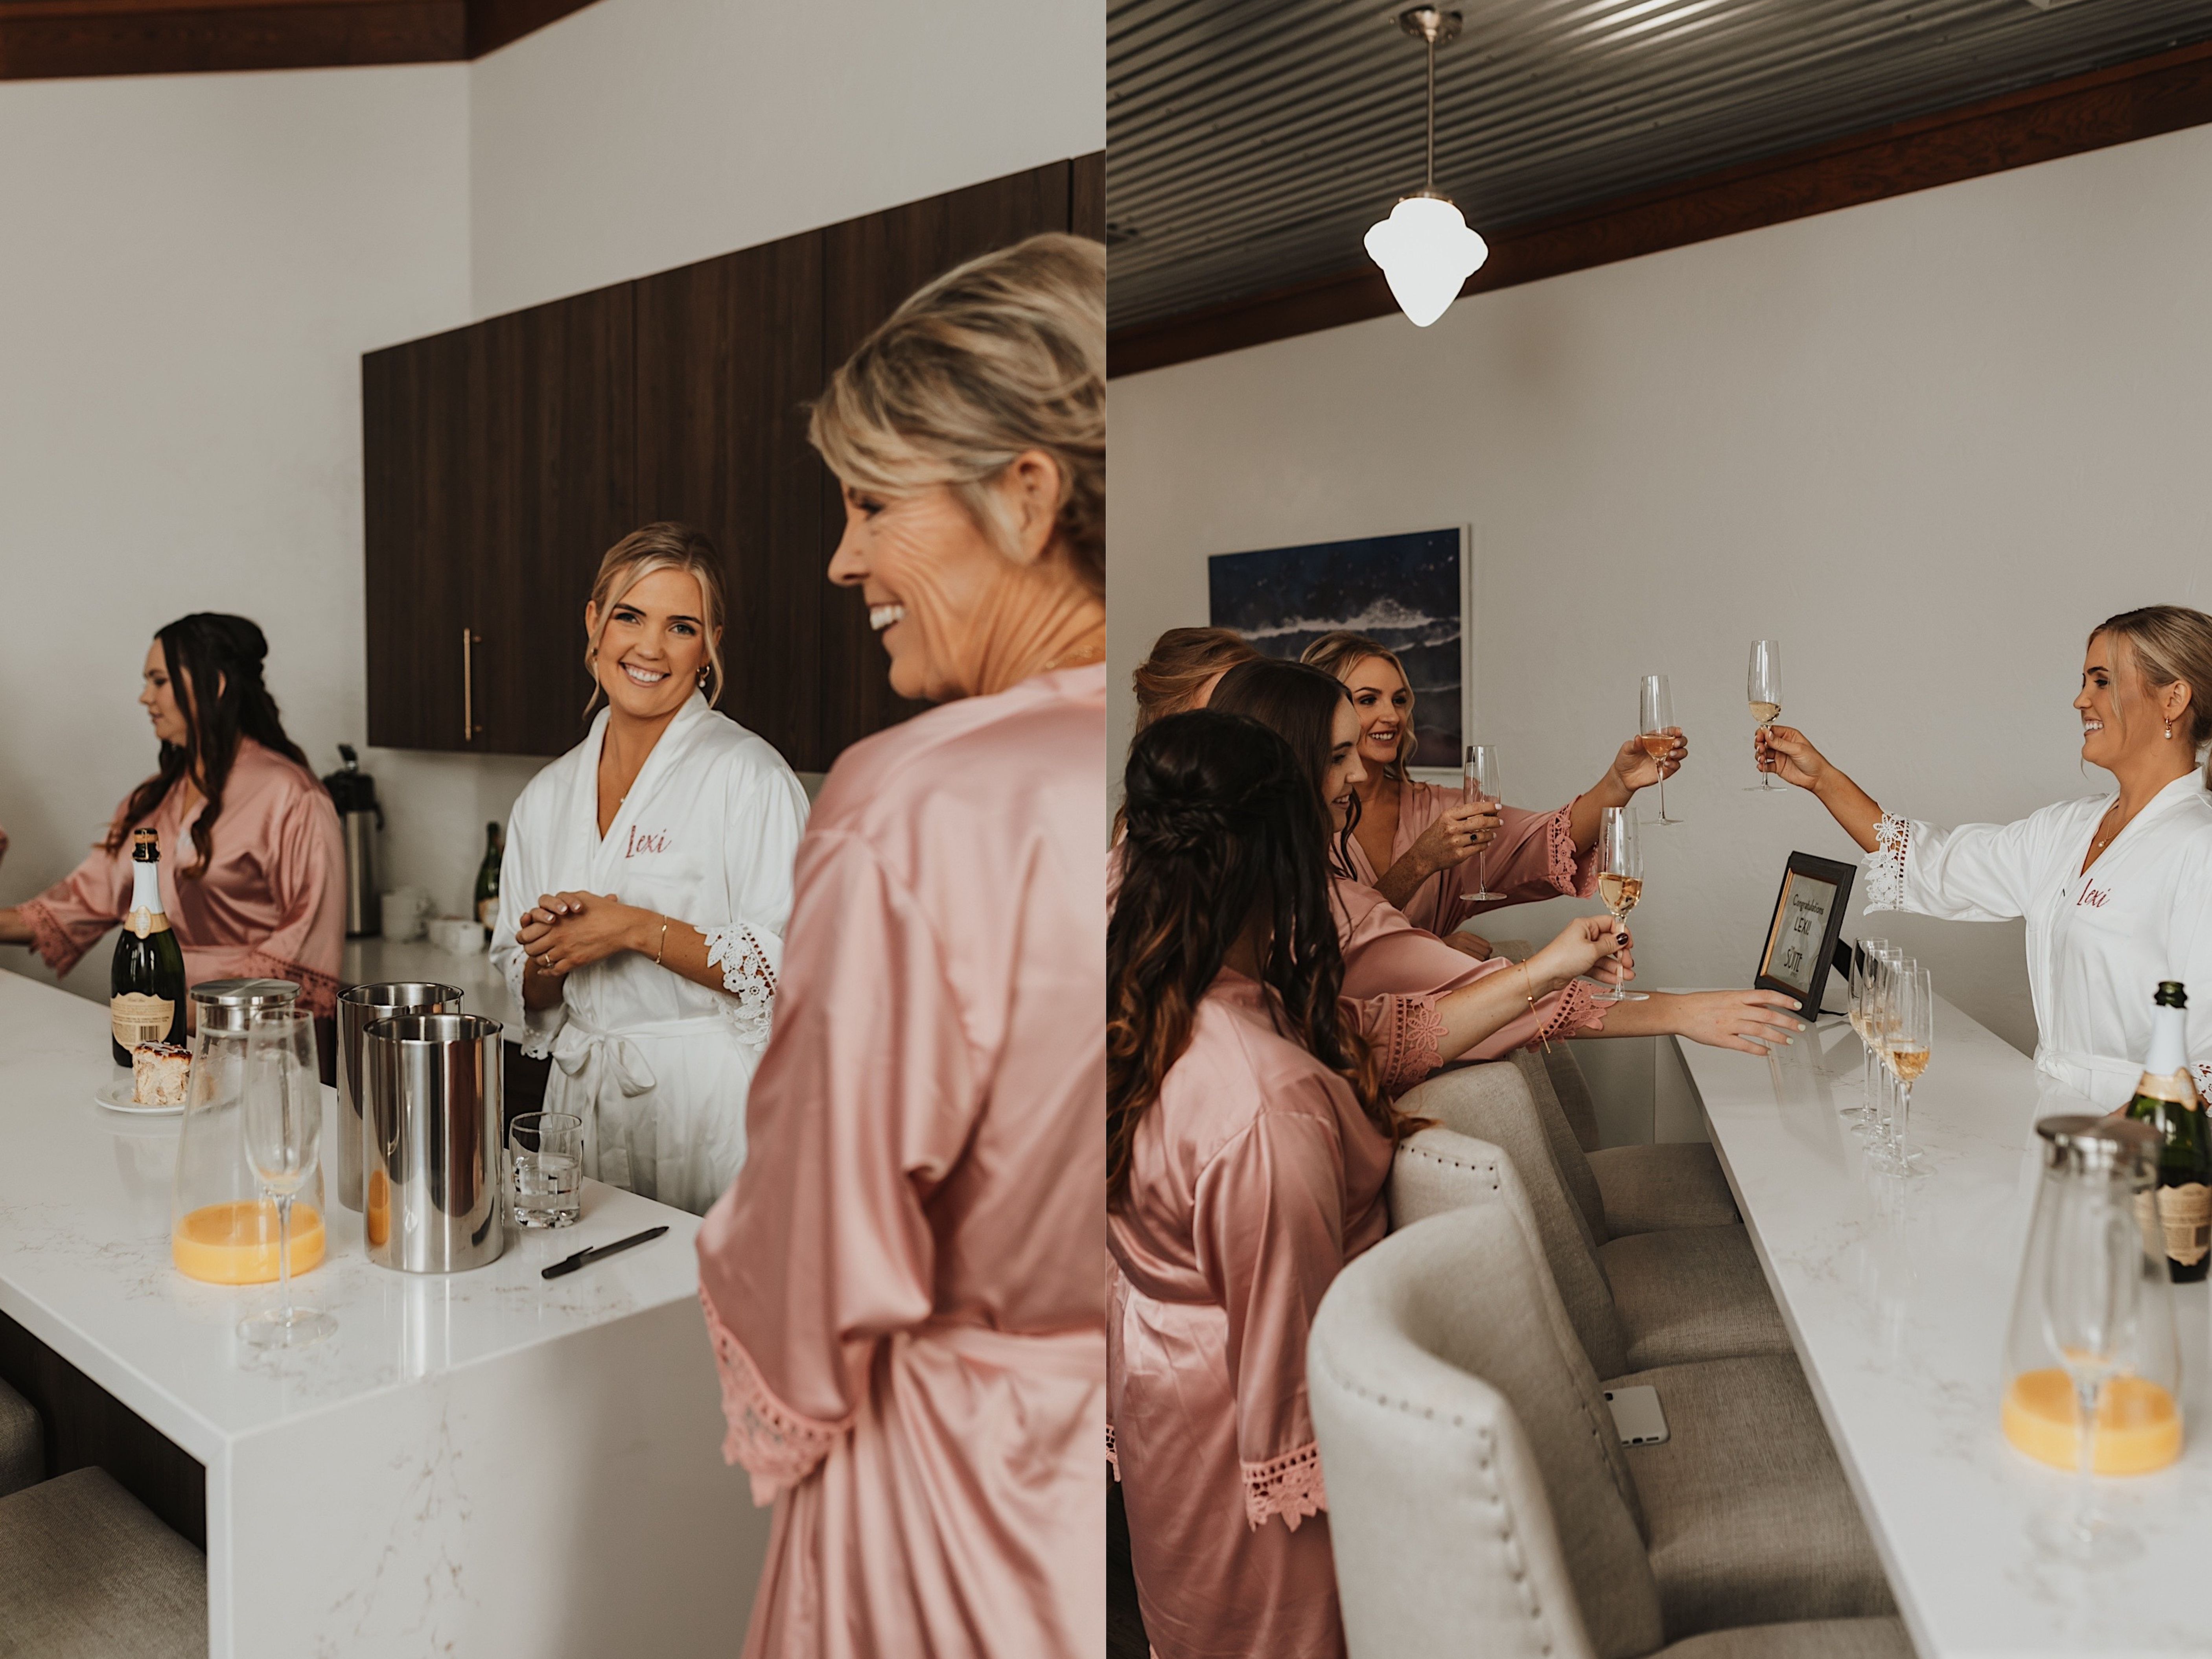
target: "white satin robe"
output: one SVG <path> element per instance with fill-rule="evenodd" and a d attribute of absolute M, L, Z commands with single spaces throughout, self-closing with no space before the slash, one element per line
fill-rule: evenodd
<path fill-rule="evenodd" d="M 663 733 L 603 838 L 598 834 L 596 777 L 607 715 L 603 709 L 584 742 L 538 774 L 516 802 L 509 823 L 492 951 L 519 1003 L 526 957 L 515 937 L 520 917 L 544 895 L 566 890 L 611 895 L 704 932 L 725 988 L 712 990 L 654 963 L 649 955 L 627 951 L 570 972 L 560 1003 L 528 1014 L 522 1052 L 554 1060 L 544 1109 L 576 1113 L 585 1120 L 586 1175 L 702 1215 L 732 1182 L 744 1159 L 747 1088 L 766 1047 L 793 890 L 793 860 L 808 815 L 804 787 L 773 746 L 712 708 L 696 692 Z"/>
<path fill-rule="evenodd" d="M 1945 831 L 1890 814 L 1881 822 L 1877 849 L 1865 855 L 1865 911 L 1901 910 L 1959 921 L 2026 919 L 2027 966 L 2039 1032 L 2038 1071 L 2111 1109 L 2130 1098 L 2148 1048 L 2154 993 L 2160 980 L 2182 980 L 2191 991 L 2187 1049 L 2202 1087 L 2212 1086 L 2212 799 L 2194 772 L 2168 785 L 2149 801 L 2085 874 L 2081 866 L 2111 796 L 2057 803 L 2010 824 L 1972 824 Z"/>

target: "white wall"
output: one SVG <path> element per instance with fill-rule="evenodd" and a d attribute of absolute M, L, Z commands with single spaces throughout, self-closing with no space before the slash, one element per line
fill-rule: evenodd
<path fill-rule="evenodd" d="M 2211 470 L 2212 128 L 2201 128 L 1465 300 L 1425 332 L 1394 316 L 1114 382 L 1115 497 L 1109 626 L 1117 684 L 1164 627 L 1205 622 L 1206 554 L 1469 522 L 1480 562 L 1475 632 L 1480 726 L 1504 749 L 1510 799 L 1551 806 L 1593 779 L 1633 725 L 1637 676 L 1667 671 L 1693 754 L 1668 796 L 1681 828 L 1650 831 L 1638 936 L 1647 981 L 1747 983 L 1788 851 L 1850 856 L 1850 842 L 1806 795 L 1752 796 L 1743 664 L 1753 636 L 1784 641 L 1786 714 L 1887 805 L 1942 823 L 2007 817 L 2106 784 L 2080 767 L 2073 696 L 2086 629 L 2119 608 L 2161 600 L 2212 607 Z M 1939 988 L 2023 1048 L 2034 1042 L 2018 929 L 1881 917 L 1880 928 L 1932 963 Z M 1547 937 L 1569 905 L 1521 910 L 1497 931 Z M 1127 741 L 1128 708 L 1117 699 L 1115 753 Z"/>
<path fill-rule="evenodd" d="M 486 316 L 713 256 L 1103 147 L 1105 7 L 1093 0 L 851 0 L 831 9 L 774 0 L 601 0 L 472 65 L 476 312 Z"/>
<path fill-rule="evenodd" d="M 152 769 L 156 749 L 134 696 L 153 629 L 188 610 L 237 610 L 259 620 L 272 642 L 267 672 L 290 730 L 321 770 L 362 726 L 362 542 L 358 359 L 363 349 L 465 321 L 468 304 L 467 82 L 464 65 L 433 65 L 277 74 L 0 82 L 0 817 L 15 843 L 0 871 L 0 903 L 26 897 L 74 866 L 128 789 Z M 75 986 L 106 996 L 106 953 L 93 951 Z M 36 959 L 10 949 L 0 960 L 15 968 Z"/>

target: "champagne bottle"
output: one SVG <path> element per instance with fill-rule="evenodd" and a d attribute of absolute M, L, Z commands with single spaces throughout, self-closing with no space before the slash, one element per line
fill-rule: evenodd
<path fill-rule="evenodd" d="M 489 939 L 495 922 L 499 906 L 501 869 L 503 845 L 501 824 L 495 820 L 487 823 L 487 848 L 477 876 L 474 892 L 476 915 Z"/>
<path fill-rule="evenodd" d="M 160 855 L 156 831 L 142 828 L 133 832 L 133 896 L 113 956 L 111 972 L 112 1057 L 118 1066 L 131 1067 L 134 1044 L 152 1042 L 183 1042 L 186 1008 L 185 966 L 179 945 L 163 909 L 159 884 Z"/>
<path fill-rule="evenodd" d="M 2155 1201 L 2155 1229 L 2146 1214 L 2146 1237 L 2162 1237 L 2173 1282 L 2203 1281 L 2212 1267 L 2212 1139 L 2188 1060 L 2185 1042 L 2186 993 L 2181 981 L 2161 981 L 2155 994 L 2149 1052 L 2128 1116 L 2156 1126 L 2163 1139 Z"/>

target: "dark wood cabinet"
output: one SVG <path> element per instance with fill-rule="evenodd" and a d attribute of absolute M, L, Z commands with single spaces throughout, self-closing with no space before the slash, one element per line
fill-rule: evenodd
<path fill-rule="evenodd" d="M 824 571 L 844 524 L 836 484 L 806 441 L 807 405 L 830 372 L 918 286 L 963 260 L 1047 229 L 1103 235 L 1103 157 L 1090 156 L 1045 167 L 365 356 L 362 364 L 369 742 L 381 746 L 552 756 L 572 747 L 584 732 L 583 606 L 604 550 L 638 524 L 667 518 L 697 525 L 723 552 L 731 607 L 722 647 L 729 681 L 720 707 L 769 740 L 800 770 L 825 770 L 844 745 L 921 708 L 895 696 L 859 594 L 830 586 Z"/>
<path fill-rule="evenodd" d="M 577 741 L 590 683 L 583 667 L 582 606 L 602 553 L 635 522 L 632 293 L 627 283 L 364 356 L 363 363 L 369 741 L 382 746 L 556 755 Z"/>
<path fill-rule="evenodd" d="M 641 518 L 688 522 L 708 534 L 724 556 L 729 609 L 723 647 L 727 686 L 719 706 L 804 769 L 826 769 L 821 695 L 819 465 L 806 441 L 806 403 L 822 386 L 822 235 L 814 232 L 647 278 L 636 283 L 637 386 L 636 463 Z"/>

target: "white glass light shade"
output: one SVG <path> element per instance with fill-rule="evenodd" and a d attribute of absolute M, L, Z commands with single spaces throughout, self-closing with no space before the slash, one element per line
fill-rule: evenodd
<path fill-rule="evenodd" d="M 1486 261 L 1489 249 L 1483 238 L 1468 226 L 1461 211 L 1449 201 L 1436 197 L 1409 197 L 1398 201 L 1389 217 L 1373 225 L 1364 238 L 1367 252 L 1383 270 L 1395 299 L 1412 322 L 1425 328 L 1437 319 L 1456 297 L 1465 281 Z"/>

